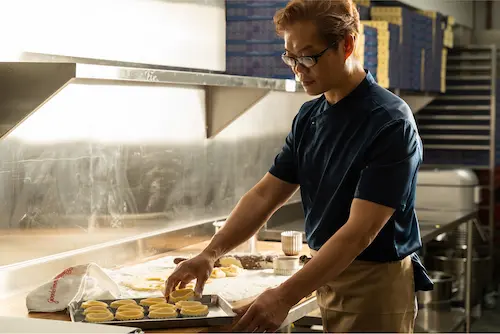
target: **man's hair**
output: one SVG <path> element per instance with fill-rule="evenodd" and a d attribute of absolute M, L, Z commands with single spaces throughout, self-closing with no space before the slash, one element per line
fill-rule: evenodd
<path fill-rule="evenodd" d="M 274 23 L 278 34 L 282 36 L 288 26 L 300 21 L 309 21 L 315 24 L 322 39 L 329 44 L 335 43 L 341 40 L 348 35 L 358 36 L 360 23 L 358 10 L 351 0 L 292 0 L 283 8 L 277 11 L 274 17 Z"/>

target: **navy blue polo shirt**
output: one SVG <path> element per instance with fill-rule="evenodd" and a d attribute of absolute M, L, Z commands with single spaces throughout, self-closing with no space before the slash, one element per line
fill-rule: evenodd
<path fill-rule="evenodd" d="M 394 214 L 371 244 L 358 256 L 359 260 L 382 262 L 397 261 L 411 254 L 414 265 L 416 290 L 427 290 L 433 287 L 415 252 L 422 247 L 417 217 L 414 209 L 417 175 L 422 159 L 422 145 L 412 112 L 403 100 L 377 84 L 368 71 L 366 77 L 349 95 L 331 106 L 323 96 L 304 103 L 293 121 L 291 130 L 280 153 L 276 157 L 269 173 L 284 181 L 299 185 L 305 217 L 305 233 L 310 249 L 317 250 L 338 230 L 348 221 L 351 203 L 356 197 L 396 209 Z"/>

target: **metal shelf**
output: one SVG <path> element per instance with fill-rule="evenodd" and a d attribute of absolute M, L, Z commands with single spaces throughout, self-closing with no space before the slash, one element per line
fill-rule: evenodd
<path fill-rule="evenodd" d="M 461 135 L 439 134 L 433 135 L 429 134 L 422 134 L 421 137 L 423 139 L 433 139 L 454 140 L 459 140 L 464 141 L 471 140 L 469 141 L 480 140 L 489 140 L 491 136 L 487 135 Z"/>
<path fill-rule="evenodd" d="M 491 80 L 492 77 L 489 75 L 448 75 L 447 74 L 446 79 L 451 81 L 462 80 Z"/>
<path fill-rule="evenodd" d="M 421 114 L 423 115 L 419 115 L 418 119 L 425 120 L 483 120 L 487 121 L 490 120 L 490 116 L 488 115 L 481 116 L 477 115 L 433 115 Z"/>
<path fill-rule="evenodd" d="M 473 110 L 477 111 L 482 110 L 486 111 L 490 110 L 490 106 L 478 106 L 458 105 L 433 105 L 425 108 L 425 110 Z"/>
<path fill-rule="evenodd" d="M 475 170 L 489 170 L 489 165 L 472 165 L 452 164 L 425 164 L 425 161 L 422 165 L 422 169 L 456 169 L 465 168 L 463 167 L 469 168 Z"/>
<path fill-rule="evenodd" d="M 435 144 L 425 144 L 424 142 L 424 147 L 425 149 L 444 150 L 466 150 L 489 151 L 489 146 L 487 145 L 455 145 Z"/>
<path fill-rule="evenodd" d="M 449 55 L 447 59 L 449 61 L 473 61 L 471 60 L 478 61 L 491 61 L 491 56 L 489 55 Z"/>
<path fill-rule="evenodd" d="M 491 129 L 489 125 L 449 125 L 443 124 L 435 125 L 431 124 L 429 125 L 425 124 L 421 124 L 420 126 L 419 124 L 419 129 L 424 130 L 483 130 L 487 131 Z"/>
<path fill-rule="evenodd" d="M 464 90 L 468 91 L 475 90 L 482 90 L 487 91 L 491 90 L 491 86 L 487 85 L 480 85 L 474 86 L 476 85 L 447 85 L 446 88 L 447 92 L 455 90 Z"/>
<path fill-rule="evenodd" d="M 3 94 L 0 99 L 0 116 L 6 124 L 13 124 L 0 135 L 4 136 L 70 83 L 82 83 L 105 82 L 109 84 L 164 85 L 177 85 L 201 87 L 205 89 L 206 95 L 206 117 L 207 137 L 213 137 L 271 91 L 279 91 L 292 93 L 302 91 L 301 85 L 294 80 L 274 79 L 227 75 L 215 73 L 187 71 L 152 65 L 111 62 L 102 60 L 56 56 L 40 54 L 24 53 L 21 58 L 22 62 L 0 63 L 0 90 Z"/>
<path fill-rule="evenodd" d="M 449 65 L 451 66 L 447 66 L 447 70 L 456 71 L 490 71 L 491 69 L 491 65 Z"/>
<path fill-rule="evenodd" d="M 444 95 L 437 98 L 435 99 L 438 101 L 445 100 L 466 101 L 490 101 L 492 96 L 488 95 Z"/>
<path fill-rule="evenodd" d="M 494 45 L 487 45 L 453 49 L 448 56 L 447 75 L 447 91 L 437 99 L 438 104 L 432 103 L 421 113 L 416 115 L 417 122 L 421 120 L 426 120 L 417 126 L 423 130 L 422 138 L 430 140 L 431 144 L 424 143 L 424 150 L 428 150 L 427 160 L 431 164 L 426 164 L 425 158 L 422 168 L 466 168 L 488 172 L 488 181 L 485 188 L 489 193 L 488 205 L 481 205 L 480 209 L 488 210 L 489 240 L 489 253 L 492 257 L 494 252 L 495 208 L 496 202 L 495 193 L 496 189 L 495 178 L 497 142 L 500 138 L 497 132 L 497 90 L 497 59 L 500 55 Z M 467 282 L 471 282 L 472 260 L 472 247 L 468 247 L 467 258 Z M 466 293 L 466 316 L 470 316 L 470 295 Z M 472 224 L 468 224 L 468 245 L 472 245 Z M 438 327 L 432 331 L 441 332 L 452 332 L 452 327 Z M 459 317 L 449 316 L 449 322 L 458 322 Z M 442 319 L 446 316 L 433 314 L 427 316 Z M 482 140 L 486 145 L 471 145 L 476 141 Z M 444 115 L 443 110 L 451 110 L 448 112 L 461 115 Z M 460 130 L 460 134 L 450 133 L 450 130 Z M 466 331 L 470 331 L 470 321 L 468 321 Z M 424 130 L 434 130 L 428 134 Z"/>

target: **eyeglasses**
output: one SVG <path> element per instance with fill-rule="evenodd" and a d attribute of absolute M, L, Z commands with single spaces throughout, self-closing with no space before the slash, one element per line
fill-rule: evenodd
<path fill-rule="evenodd" d="M 336 41 L 319 53 L 315 55 L 298 57 L 293 57 L 289 56 L 284 53 L 283 52 L 282 58 L 283 62 L 287 65 L 293 68 L 294 68 L 299 64 L 307 68 L 310 68 L 317 64 L 318 61 L 321 56 L 329 49 L 333 47 L 336 47 L 337 43 Z"/>

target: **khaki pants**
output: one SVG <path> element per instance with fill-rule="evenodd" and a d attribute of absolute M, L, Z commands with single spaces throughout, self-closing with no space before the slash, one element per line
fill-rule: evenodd
<path fill-rule="evenodd" d="M 339 332 L 343 333 L 358 332 L 413 333 L 417 309 L 414 287 L 413 269 L 410 256 L 400 261 L 385 263 L 379 263 L 356 260 L 336 279 L 317 290 L 317 298 L 322 316 L 323 327 L 325 332 Z"/>

